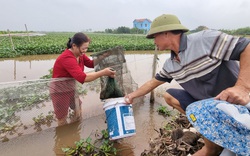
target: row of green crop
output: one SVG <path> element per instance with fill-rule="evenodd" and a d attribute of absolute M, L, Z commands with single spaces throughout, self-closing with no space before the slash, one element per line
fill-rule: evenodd
<path fill-rule="evenodd" d="M 58 54 L 62 52 L 66 47 L 67 42 L 69 37 L 73 37 L 74 33 L 57 33 L 47 33 L 42 36 L 12 36 L 11 38 L 8 36 L 0 36 L 0 58 L 4 58 L 15 57 L 23 55 L 28 55 L 51 54 Z M 87 34 L 91 39 L 91 43 L 88 52 L 96 52 L 105 50 L 117 46 L 122 46 L 126 50 L 130 51 L 131 50 L 154 50 L 153 40 L 149 40 L 145 38 L 145 35 L 127 35 L 102 34 L 91 33 Z"/>

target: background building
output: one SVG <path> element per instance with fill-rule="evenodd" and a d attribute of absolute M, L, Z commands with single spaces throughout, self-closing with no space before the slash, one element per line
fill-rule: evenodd
<path fill-rule="evenodd" d="M 137 28 L 143 30 L 144 30 L 145 34 L 146 33 L 149 31 L 152 21 L 146 18 L 142 19 L 135 19 L 133 22 L 133 28 Z"/>

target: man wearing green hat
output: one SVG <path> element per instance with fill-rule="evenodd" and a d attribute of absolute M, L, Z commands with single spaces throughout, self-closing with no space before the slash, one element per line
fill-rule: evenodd
<path fill-rule="evenodd" d="M 182 25 L 178 18 L 174 15 L 168 14 L 164 14 L 156 18 L 155 18 L 146 37 L 153 40 L 159 51 L 167 50 L 171 50 L 171 57 L 167 58 L 161 70 L 157 73 L 155 77 L 144 84 L 137 90 L 125 96 L 126 103 L 132 103 L 134 98 L 145 95 L 160 85 L 167 82 L 169 83 L 173 80 L 179 83 L 182 89 L 171 88 L 167 90 L 164 96 L 166 103 L 182 113 L 185 113 L 186 107 L 192 103 L 199 100 L 211 98 L 214 98 L 218 100 L 224 100 L 228 102 L 245 106 L 250 100 L 249 94 L 250 90 L 250 40 L 246 38 L 233 36 L 216 30 L 206 30 L 188 35 L 184 33 L 189 31 L 186 27 Z M 202 155 L 209 156 L 215 156 L 220 154 L 223 148 L 206 139 L 205 140 L 205 145 L 201 150 L 194 154 L 196 156 Z"/>

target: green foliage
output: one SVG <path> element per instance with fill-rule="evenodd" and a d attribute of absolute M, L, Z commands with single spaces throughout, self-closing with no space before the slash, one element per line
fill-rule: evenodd
<path fill-rule="evenodd" d="M 171 111 L 169 110 L 168 109 L 166 106 L 162 106 L 162 104 L 157 110 L 158 113 L 164 116 L 171 116 Z"/>
<path fill-rule="evenodd" d="M 230 35 L 234 34 L 234 31 L 230 30 L 222 29 L 219 30 L 225 33 L 230 34 L 232 34 Z"/>
<path fill-rule="evenodd" d="M 105 33 L 113 33 L 113 30 L 111 29 L 105 29 Z"/>
<path fill-rule="evenodd" d="M 118 27 L 116 30 L 117 32 L 115 33 L 122 34 L 130 34 L 130 28 L 123 26 L 122 27 Z"/>
<path fill-rule="evenodd" d="M 191 33 L 199 32 L 200 31 L 208 29 L 206 26 L 199 26 L 195 29 L 190 31 L 192 32 Z"/>
<path fill-rule="evenodd" d="M 132 28 L 131 30 L 130 28 L 130 33 L 133 34 L 144 34 L 144 32 L 145 30 L 140 29 L 136 28 Z"/>
<path fill-rule="evenodd" d="M 247 37 L 250 35 L 250 27 L 246 27 L 244 28 L 239 28 L 235 30 L 220 29 L 218 30 L 228 34 L 233 35 Z M 189 33 L 194 33 L 200 31 L 208 29 L 208 27 L 204 26 L 199 26 L 195 29 L 193 30 L 189 30 L 191 31 L 187 33 L 191 34 Z"/>
<path fill-rule="evenodd" d="M 101 131 L 103 138 L 104 139 L 109 139 L 109 137 L 108 130 L 103 130 Z"/>
<path fill-rule="evenodd" d="M 237 29 L 234 33 L 236 34 L 245 36 L 246 35 L 250 35 L 250 27 L 245 27 L 247 28 L 243 28 Z"/>
<path fill-rule="evenodd" d="M 117 154 L 117 150 L 114 146 L 114 143 L 110 140 L 109 139 L 107 130 L 102 130 L 101 133 L 101 137 L 96 139 L 95 141 L 92 141 L 92 138 L 88 137 L 86 139 L 82 139 L 79 141 L 75 142 L 75 147 L 72 147 L 62 148 L 62 150 L 66 155 L 67 156 L 82 156 L 86 155 L 99 156 L 108 156 L 115 155 Z"/>
<path fill-rule="evenodd" d="M 146 31 L 141 29 L 135 28 L 131 28 L 131 29 L 127 27 L 119 27 L 116 29 L 112 29 L 108 28 L 110 29 L 105 29 L 104 33 L 105 31 L 105 33 L 116 34 L 144 34 L 144 31 Z"/>
<path fill-rule="evenodd" d="M 14 45 L 15 50 L 12 49 L 12 45 L 8 36 L 0 36 L 0 58 L 4 58 L 15 57 L 23 55 L 29 55 L 52 54 L 60 54 L 66 47 L 67 42 L 69 37 L 71 37 L 76 33 L 69 33 L 61 32 L 59 33 L 47 33 L 41 36 L 30 36 L 30 42 L 27 36 L 12 36 L 12 40 Z M 129 51 L 136 50 L 154 50 L 153 40 L 146 39 L 145 35 L 117 34 L 93 33 L 85 33 L 90 37 L 92 41 L 88 50 L 90 52 L 97 52 L 112 48 L 118 46 L 123 46 L 124 49 Z M 121 31 L 127 31 L 127 29 L 120 27 Z"/>
<path fill-rule="evenodd" d="M 240 36 L 247 37 L 249 38 L 250 32 L 250 27 L 246 27 L 244 28 L 240 28 L 236 30 L 229 30 L 221 29 L 220 31 L 224 32 L 228 34 Z"/>
<path fill-rule="evenodd" d="M 0 58 L 11 58 L 26 55 L 54 54 L 60 54 L 66 48 L 66 44 L 68 40 L 68 38 L 73 36 L 76 32 L 49 32 L 44 35 L 40 36 L 30 36 L 30 42 L 27 36 L 12 36 L 12 40 L 14 45 L 14 51 L 8 35 L 4 36 L 0 36 Z M 127 27 L 119 27 L 113 30 L 111 29 L 106 29 L 104 33 L 91 33 L 87 32 L 86 34 L 90 37 L 92 41 L 88 50 L 88 52 L 97 52 L 112 48 L 112 47 L 121 46 L 127 51 L 150 50 L 154 50 L 155 48 L 153 40 L 146 39 L 145 35 L 143 35 L 144 31 L 134 28 L 131 29 Z M 250 35 L 250 26 L 245 28 L 241 28 L 236 30 L 221 30 L 221 31 L 234 35 L 246 36 Z M 198 28 L 187 33 L 191 33 L 206 29 L 206 26 L 199 26 Z M 6 34 L 6 32 L 2 31 L 1 34 Z M 17 32 L 10 32 L 13 33 L 19 33 Z"/>
<path fill-rule="evenodd" d="M 25 31 L 11 31 L 11 33 L 28 33 Z M 0 31 L 0 34 L 8 34 L 10 32 L 6 31 Z M 33 31 L 29 31 L 27 32 L 31 32 Z"/>
<path fill-rule="evenodd" d="M 174 128 L 172 124 L 168 123 L 163 127 L 165 130 L 172 130 Z"/>
<path fill-rule="evenodd" d="M 0 91 L 0 133 L 12 134 L 16 133 L 19 128 L 23 125 L 19 113 L 21 112 L 25 113 L 25 111 L 30 110 L 34 108 L 38 109 L 44 106 L 44 102 L 48 100 L 49 98 L 49 94 L 47 90 L 46 89 L 46 84 L 43 84 L 42 81 L 35 84 L 31 82 L 26 82 L 17 86 L 10 86 L 5 88 L 1 88 Z M 35 126 L 44 125 L 44 124 L 48 125 L 52 122 L 54 113 L 49 111 L 46 115 L 42 114 L 38 115 L 39 116 L 33 118 L 34 123 L 35 121 Z"/>
<path fill-rule="evenodd" d="M 48 79 L 52 78 L 53 68 L 49 69 L 49 74 L 45 75 L 39 78 L 42 79 Z"/>
<path fill-rule="evenodd" d="M 39 126 L 52 123 L 52 122 L 54 119 L 53 114 L 54 116 L 54 112 L 50 111 L 49 111 L 47 115 L 45 115 L 42 113 L 37 116 L 38 117 L 33 117 L 32 119 L 35 123 L 36 126 Z"/>

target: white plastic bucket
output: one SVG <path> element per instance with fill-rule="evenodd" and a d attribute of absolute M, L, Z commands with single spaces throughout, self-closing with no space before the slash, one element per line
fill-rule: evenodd
<path fill-rule="evenodd" d="M 107 125 L 107 127 L 109 134 L 110 139 L 113 140 L 121 138 L 128 137 L 134 135 L 136 131 L 135 128 L 135 124 L 134 119 L 132 106 L 131 104 L 129 105 L 125 104 L 124 99 L 125 98 L 116 98 L 112 99 L 109 99 L 106 103 L 105 102 L 103 107 L 105 110 Z"/>

